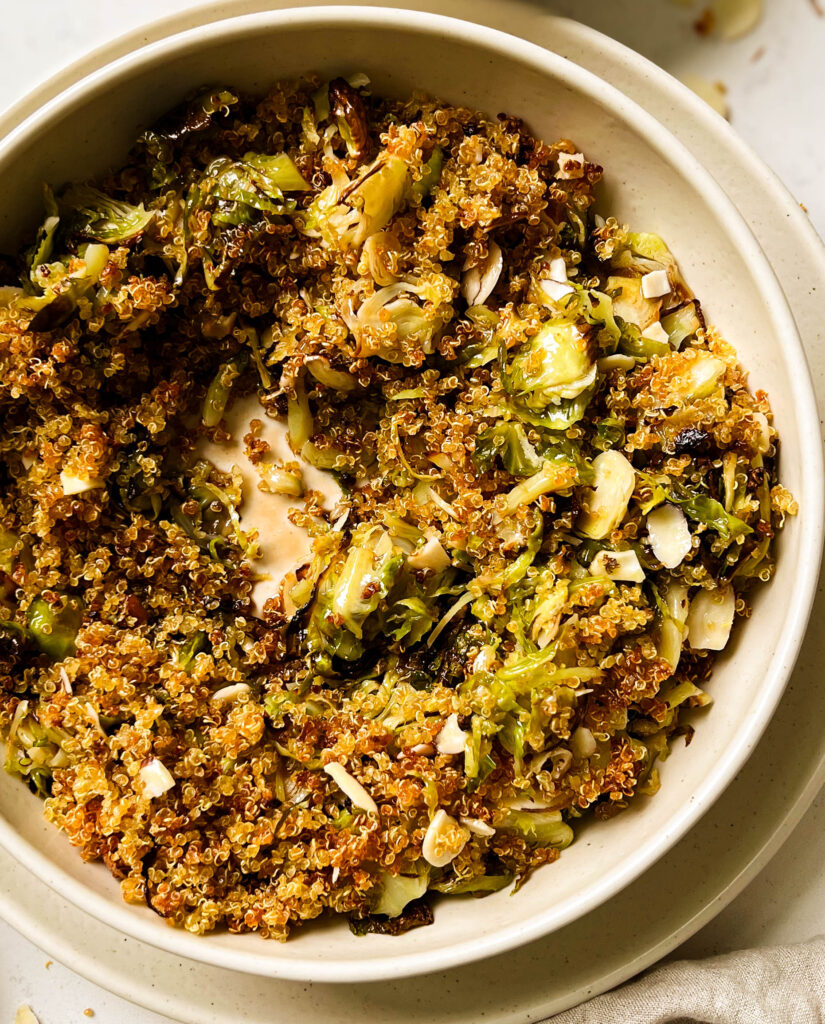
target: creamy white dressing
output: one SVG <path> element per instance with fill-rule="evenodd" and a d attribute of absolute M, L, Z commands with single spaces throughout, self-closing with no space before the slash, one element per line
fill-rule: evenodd
<path fill-rule="evenodd" d="M 261 556 L 253 563 L 257 578 L 252 590 L 251 599 L 256 612 L 260 614 L 267 599 L 277 595 L 283 578 L 309 561 L 311 556 L 311 540 L 307 533 L 288 520 L 289 509 L 302 507 L 302 500 L 294 497 L 265 492 L 258 487 L 262 476 L 245 453 L 244 436 L 249 433 L 251 420 L 261 420 L 262 426 L 259 437 L 271 447 L 263 461 L 298 462 L 302 471 L 305 488 L 322 493 L 324 508 L 331 509 L 341 500 L 342 493 L 332 474 L 313 466 L 293 453 L 288 443 L 286 422 L 274 419 L 267 415 L 256 395 L 252 394 L 236 401 L 227 409 L 222 426 L 232 436 L 228 442 L 219 444 L 204 438 L 198 443 L 198 456 L 206 459 L 223 472 L 231 472 L 235 467 L 243 477 L 243 499 L 239 511 L 242 529 L 247 532 L 257 531 Z"/>

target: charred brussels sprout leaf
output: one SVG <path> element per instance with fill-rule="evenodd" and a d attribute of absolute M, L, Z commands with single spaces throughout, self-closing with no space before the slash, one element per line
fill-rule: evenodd
<path fill-rule="evenodd" d="M 271 198 L 279 200 L 284 192 L 309 190 L 310 186 L 300 173 L 292 159 L 285 153 L 270 155 L 249 152 L 244 155 L 243 163 L 248 170 L 250 178 L 259 189 Z"/>
<path fill-rule="evenodd" d="M 676 485 L 668 499 L 680 507 L 688 517 L 705 525 L 719 534 L 724 541 L 729 543 L 753 532 L 752 528 L 742 520 L 726 511 L 724 506 L 710 496 L 690 493 L 684 486 Z"/>
<path fill-rule="evenodd" d="M 248 355 L 244 352 L 221 365 L 215 377 L 210 384 L 204 399 L 202 414 L 202 422 L 209 427 L 213 427 L 220 423 L 228 403 L 232 387 L 234 383 L 246 367 L 248 360 Z"/>
<path fill-rule="evenodd" d="M 668 333 L 670 345 L 675 349 L 679 349 L 685 340 L 693 337 L 705 326 L 699 302 L 691 302 L 679 308 L 673 312 L 661 318 L 662 327 Z"/>
<path fill-rule="evenodd" d="M 333 185 L 322 191 L 306 210 L 295 216 L 296 227 L 305 234 L 322 238 L 325 244 L 332 248 L 349 249 L 358 248 L 372 235 L 384 229 L 403 205 L 409 191 L 409 175 L 407 165 L 401 158 L 382 151 L 372 163 L 352 182 L 342 190 Z"/>
<path fill-rule="evenodd" d="M 439 147 L 435 147 L 432 154 L 426 163 L 421 178 L 412 185 L 411 189 L 412 193 L 420 198 L 426 197 L 438 183 L 440 179 L 443 165 L 443 150 Z"/>
<path fill-rule="evenodd" d="M 64 596 L 54 605 L 39 597 L 32 601 L 27 611 L 27 622 L 30 635 L 40 650 L 54 660 L 59 661 L 76 653 L 75 640 L 83 618 L 83 605 L 79 598 Z"/>
<path fill-rule="evenodd" d="M 597 446 L 603 450 L 622 448 L 625 440 L 625 427 L 623 421 L 615 417 L 607 417 L 596 424 L 596 432 L 598 440 Z"/>
<path fill-rule="evenodd" d="M 66 211 L 65 215 L 69 233 L 84 238 L 109 244 L 123 243 L 134 239 L 144 230 L 154 217 L 154 210 L 147 211 L 142 203 L 136 206 L 121 200 L 117 200 L 89 185 L 71 187 L 61 196 L 60 204 Z"/>
<path fill-rule="evenodd" d="M 481 897 L 500 891 L 510 885 L 514 880 L 514 875 L 507 873 L 501 874 L 487 874 L 469 878 L 447 878 L 433 884 L 431 888 L 436 891 L 449 895 L 462 895 L 469 894 Z"/>
<path fill-rule="evenodd" d="M 631 356 L 638 361 L 645 361 L 655 356 L 666 356 L 672 351 L 668 343 L 643 336 L 637 327 L 631 324 L 625 324 L 622 331 L 622 337 L 619 347 L 620 354 Z"/>
<path fill-rule="evenodd" d="M 60 224 L 59 209 L 53 193 L 49 186 L 45 185 L 43 191 L 44 208 L 46 216 L 38 231 L 34 244 L 26 254 L 25 261 L 34 282 L 35 279 L 33 275 L 34 270 L 50 260 L 53 252 L 55 235 Z"/>
<path fill-rule="evenodd" d="M 410 903 L 421 898 L 427 890 L 428 879 L 427 874 L 407 876 L 386 871 L 382 875 L 382 879 L 372 913 L 392 918 L 398 918 Z"/>
<path fill-rule="evenodd" d="M 198 631 L 187 641 L 177 649 L 175 657 L 176 663 L 184 670 L 189 671 L 197 654 L 206 650 L 207 644 L 207 635 L 205 631 Z"/>
<path fill-rule="evenodd" d="M 403 642 L 405 646 L 416 644 L 427 634 L 436 621 L 435 617 L 427 603 L 421 597 L 413 596 L 399 600 L 395 603 L 388 618 L 392 637 L 397 641 Z"/>
<path fill-rule="evenodd" d="M 573 831 L 570 826 L 561 820 L 561 815 L 554 811 L 522 811 L 510 810 L 501 824 L 501 829 L 519 834 L 529 842 L 538 846 L 551 846 L 562 850 L 570 845 L 574 837 Z"/>
<path fill-rule="evenodd" d="M 363 655 L 367 642 L 373 639 L 380 627 L 380 620 L 374 613 L 389 594 L 404 563 L 404 555 L 394 544 L 389 534 L 382 527 L 367 527 L 354 534 L 346 556 L 339 556 L 320 581 L 309 619 L 307 642 L 310 652 L 320 658 L 319 671 L 326 673 L 329 667 L 328 658 L 333 656 L 353 662 Z M 397 620 L 390 627 L 405 629 Z M 420 629 L 420 625 L 410 621 L 410 628 Z"/>
<path fill-rule="evenodd" d="M 544 410 L 548 405 L 577 398 L 593 384 L 596 378 L 597 368 L 591 357 L 591 346 L 574 324 L 550 322 L 543 327 L 515 356 L 505 380 L 508 390 L 530 409 Z"/>
<path fill-rule="evenodd" d="M 173 162 L 175 145 L 194 134 L 203 132 L 212 125 L 216 114 L 227 115 L 232 107 L 238 103 L 238 95 L 227 89 L 213 89 L 200 94 L 170 111 L 151 129 L 145 132 L 139 139 L 139 145 L 144 146 L 151 159 L 150 187 L 157 189 L 169 184 L 175 177 Z"/>
<path fill-rule="evenodd" d="M 360 94 L 343 78 L 339 77 L 330 81 L 328 91 L 329 107 L 338 127 L 339 132 L 347 147 L 347 151 L 351 156 L 360 159 L 367 153 L 369 146 L 369 136 L 366 111 Z"/>
<path fill-rule="evenodd" d="M 294 201 L 285 199 L 281 188 L 274 184 L 273 179 L 259 172 L 254 174 L 249 165 L 222 157 L 212 162 L 207 168 L 198 185 L 200 201 L 196 206 L 205 205 L 212 210 L 212 222 L 219 224 L 234 224 L 249 223 L 256 218 L 254 213 L 282 214 L 294 208 Z"/>
<path fill-rule="evenodd" d="M 240 161 L 221 156 L 211 161 L 202 174 L 191 181 L 186 192 L 183 221 L 184 252 L 176 280 L 180 284 L 187 270 L 191 247 L 200 256 L 208 288 L 215 291 L 224 274 L 244 259 L 246 249 L 265 233 L 267 223 L 296 211 L 296 200 L 286 197 L 285 193 L 305 190 L 309 187 L 288 154 L 267 155 L 249 152 Z M 204 237 L 203 222 L 206 213 L 211 229 Z"/>
<path fill-rule="evenodd" d="M 0 570 L 8 574 L 12 573 L 19 559 L 19 551 L 20 539 L 16 534 L 3 528 L 0 528 Z"/>
<path fill-rule="evenodd" d="M 496 457 L 500 457 L 505 469 L 512 474 L 518 476 L 529 476 L 539 471 L 542 466 L 542 461 L 533 445 L 529 441 L 523 426 L 519 423 L 501 423 L 482 432 L 477 439 L 473 459 L 476 465 L 483 470 L 489 469 Z"/>
<path fill-rule="evenodd" d="M 5 289 L 11 293 L 3 303 L 32 316 L 28 326 L 31 331 L 48 331 L 63 325 L 73 314 L 79 300 L 97 285 L 110 257 L 107 245 L 94 242 L 80 245 L 74 255 L 60 254 L 54 251 L 60 239 L 58 229 L 60 222 L 51 192 L 47 189 L 46 198 L 47 215 L 34 249 L 29 251 L 26 260 L 28 276 L 22 289 Z"/>
<path fill-rule="evenodd" d="M 545 458 L 541 463 L 541 467 L 537 472 L 514 487 L 508 494 L 504 508 L 511 514 L 521 505 L 530 504 L 543 494 L 566 490 L 581 482 L 579 467 L 562 453 Z"/>
<path fill-rule="evenodd" d="M 375 611 L 379 603 L 389 592 L 392 583 L 403 562 L 403 556 L 394 550 L 389 536 L 378 528 L 370 532 L 360 542 L 354 540 L 333 590 L 331 602 L 332 616 L 346 627 L 356 638 L 361 639 L 363 625 L 368 616 Z"/>
<path fill-rule="evenodd" d="M 400 915 L 391 918 L 382 916 L 371 915 L 360 918 L 350 917 L 350 929 L 355 935 L 362 936 L 370 933 L 388 935 L 401 935 L 415 928 L 430 925 L 434 920 L 434 914 L 425 896 L 408 904 Z"/>

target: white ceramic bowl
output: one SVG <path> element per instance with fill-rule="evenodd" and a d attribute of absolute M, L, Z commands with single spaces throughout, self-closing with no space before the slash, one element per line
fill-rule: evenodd
<path fill-rule="evenodd" d="M 82 863 L 63 837 L 42 821 L 39 803 L 16 779 L 0 776 L 0 843 L 59 893 L 113 927 L 175 954 L 240 971 L 311 981 L 344 982 L 374 980 L 439 970 L 501 952 L 553 930 L 587 913 L 638 876 L 684 834 L 723 790 L 747 758 L 780 698 L 802 638 L 815 589 L 822 544 L 822 473 L 818 418 L 805 359 L 791 316 L 765 255 L 715 182 L 665 128 L 606 83 L 556 55 L 496 31 L 446 18 L 393 10 L 331 7 L 260 13 L 208 25 L 153 44 L 90 75 L 29 118 L 0 144 L 0 246 L 7 249 L 38 222 L 41 181 L 57 183 L 93 174 L 120 160 L 137 132 L 195 86 L 224 82 L 249 90 L 263 90 L 276 79 L 314 70 L 326 75 L 363 69 L 379 91 L 400 95 L 416 88 L 493 113 L 504 111 L 523 116 L 535 133 L 549 140 L 569 136 L 607 168 L 602 206 L 642 230 L 653 230 L 666 238 L 710 317 L 738 349 L 755 386 L 769 389 L 782 442 L 782 478 L 800 500 L 801 514 L 783 534 L 777 577 L 758 597 L 753 615 L 716 669 L 710 688 L 716 706 L 702 715 L 690 750 L 679 745 L 664 767 L 662 791 L 612 821 L 585 828 L 559 862 L 536 873 L 517 894 L 500 893 L 483 900 L 445 900 L 437 907 L 435 925 L 397 937 L 352 937 L 344 922 L 313 923 L 284 945 L 220 933 L 202 937 L 171 929 L 148 909 L 126 906 L 105 867 Z"/>

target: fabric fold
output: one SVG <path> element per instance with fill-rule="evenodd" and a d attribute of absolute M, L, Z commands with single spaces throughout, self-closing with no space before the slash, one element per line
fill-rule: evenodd
<path fill-rule="evenodd" d="M 549 1019 L 545 1024 L 822 1024 L 825 1019 L 825 936 L 804 943 L 739 951 L 699 961 L 675 961 L 653 968 L 633 981 Z"/>

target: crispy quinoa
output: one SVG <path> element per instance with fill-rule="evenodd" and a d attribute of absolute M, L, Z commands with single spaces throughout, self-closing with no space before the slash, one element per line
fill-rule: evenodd
<path fill-rule="evenodd" d="M 491 118 L 415 95 L 401 103 L 378 98 L 360 77 L 282 83 L 261 99 L 216 89 L 186 102 L 141 136 L 123 168 L 97 182 L 46 193 L 46 219 L 30 250 L 1 264 L 0 341 L 2 421 L 0 727 L 8 740 L 7 767 L 45 797 L 45 813 L 87 860 L 101 859 L 133 901 L 196 933 L 222 927 L 285 940 L 293 924 L 330 911 L 348 916 L 354 931 L 398 932 L 432 920 L 432 893 L 483 895 L 523 881 L 570 843 L 579 817 L 608 818 L 659 787 L 658 767 L 675 737 L 693 732 L 682 712 L 709 704 L 706 681 L 736 617 L 747 618 L 750 586 L 772 576 L 772 538 L 796 505 L 776 479 L 777 439 L 766 394 L 750 392 L 733 350 L 708 323 L 665 243 L 592 212 L 602 170 L 566 140 L 546 145 L 513 116 Z M 261 554 L 280 541 L 277 517 L 267 532 L 249 527 L 239 472 L 220 470 L 203 452 L 230 441 L 226 416 L 251 395 L 259 411 L 241 442 L 263 493 L 291 501 L 290 525 L 307 532 L 311 555 L 255 602 Z M 291 457 L 274 459 L 264 426 L 286 423 Z M 333 503 L 306 483 L 312 466 L 341 487 Z"/>

